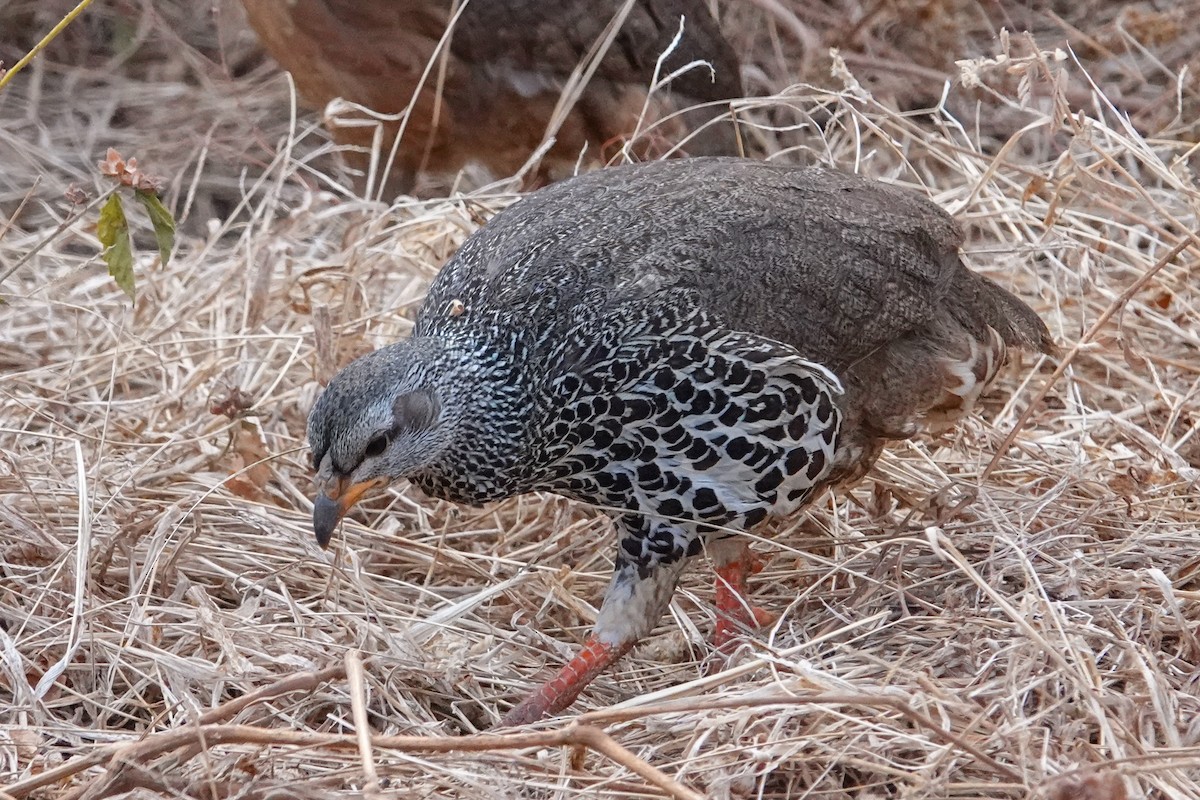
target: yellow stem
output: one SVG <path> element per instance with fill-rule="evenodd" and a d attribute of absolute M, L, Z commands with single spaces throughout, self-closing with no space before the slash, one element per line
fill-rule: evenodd
<path fill-rule="evenodd" d="M 0 90 L 44 48 L 60 34 L 63 30 L 91 4 L 94 0 L 82 0 L 72 10 L 56 24 L 54 28 L 33 47 L 25 56 L 6 72 L 0 75 Z"/>

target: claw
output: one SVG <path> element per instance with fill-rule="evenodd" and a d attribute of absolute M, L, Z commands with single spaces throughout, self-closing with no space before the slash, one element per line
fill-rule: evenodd
<path fill-rule="evenodd" d="M 760 572 L 763 568 L 763 562 L 748 547 L 737 558 L 717 568 L 715 600 L 718 616 L 712 637 L 712 643 L 718 650 L 726 651 L 730 642 L 739 637 L 745 628 L 765 627 L 774 623 L 778 616 L 757 606 L 750 605 L 745 598 L 747 591 L 746 581 L 748 576 Z"/>
<path fill-rule="evenodd" d="M 768 611 L 759 606 L 750 606 L 748 615 L 744 606 L 739 605 L 737 612 L 729 610 L 719 616 L 712 635 L 712 644 L 716 649 L 724 652 L 729 650 L 729 644 L 742 636 L 746 628 L 763 628 L 768 627 L 778 620 L 778 615 Z"/>

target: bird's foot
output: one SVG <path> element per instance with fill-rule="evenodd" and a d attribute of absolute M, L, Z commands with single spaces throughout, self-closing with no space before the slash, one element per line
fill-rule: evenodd
<path fill-rule="evenodd" d="M 758 606 L 750 606 L 748 615 L 745 606 L 739 605 L 736 610 L 732 609 L 721 613 L 715 625 L 712 637 L 712 645 L 721 652 L 730 652 L 732 643 L 739 639 L 747 628 L 763 628 L 768 627 L 778 620 L 778 614 L 766 610 Z"/>
<path fill-rule="evenodd" d="M 510 727 L 535 722 L 564 710 L 573 703 L 583 689 L 603 671 L 632 648 L 634 642 L 622 643 L 615 645 L 606 644 L 593 636 L 589 636 L 580 652 L 553 678 L 545 683 L 508 712 L 501 720 L 499 727 Z"/>
<path fill-rule="evenodd" d="M 779 616 L 760 607 L 751 605 L 746 598 L 747 591 L 746 578 L 763 570 L 763 563 L 749 548 L 745 548 L 738 557 L 716 569 L 715 603 L 718 615 L 711 642 L 718 651 L 727 652 L 730 648 L 730 643 L 739 638 L 745 629 L 766 627 L 772 624 Z"/>

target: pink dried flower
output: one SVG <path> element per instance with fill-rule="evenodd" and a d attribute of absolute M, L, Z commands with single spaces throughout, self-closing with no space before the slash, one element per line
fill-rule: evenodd
<path fill-rule="evenodd" d="M 103 161 L 98 162 L 98 168 L 102 175 L 115 178 L 123 185 L 148 193 L 157 194 L 164 182 L 162 178 L 144 173 L 138 166 L 136 157 L 132 157 L 126 160 L 113 148 L 109 148 Z"/>

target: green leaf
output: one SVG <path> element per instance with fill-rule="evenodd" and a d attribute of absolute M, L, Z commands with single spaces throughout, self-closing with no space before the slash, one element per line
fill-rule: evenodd
<path fill-rule="evenodd" d="M 162 265 L 167 266 L 173 248 L 175 233 L 175 222 L 171 213 L 164 205 L 156 194 L 139 189 L 135 191 L 135 195 L 146 210 L 152 223 Z"/>
<path fill-rule="evenodd" d="M 110 197 L 101 210 L 97 226 L 97 235 L 104 248 L 102 255 L 109 268 L 109 273 L 120 288 L 133 300 L 135 296 L 134 277 L 134 263 L 131 239 L 127 221 L 120 196 L 114 192 Z"/>

